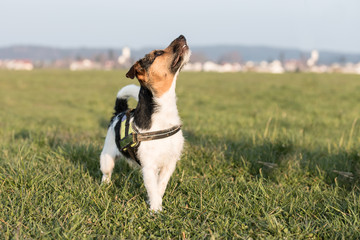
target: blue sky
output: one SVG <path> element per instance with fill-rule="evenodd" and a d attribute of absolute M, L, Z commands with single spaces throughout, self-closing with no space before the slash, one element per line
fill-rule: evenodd
<path fill-rule="evenodd" d="M 156 47 L 163 47 L 180 34 L 184 34 L 191 45 L 235 44 L 286 47 L 293 47 L 305 50 L 317 49 L 360 53 L 360 0 L 222 0 L 218 1 L 204 0 L 185 0 L 181 1 L 163 0 L 135 0 L 129 1 L 111 0 L 3 0 L 0 3 L 0 46 L 6 46 L 20 44 L 43 45 L 61 47 L 117 47 L 128 46 L 138 48 L 147 46 Z"/>

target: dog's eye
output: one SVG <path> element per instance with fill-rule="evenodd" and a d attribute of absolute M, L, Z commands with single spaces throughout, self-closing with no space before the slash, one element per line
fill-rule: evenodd
<path fill-rule="evenodd" d="M 154 57 L 160 56 L 165 53 L 163 52 L 165 51 L 155 51 L 154 55 L 156 56 Z"/>

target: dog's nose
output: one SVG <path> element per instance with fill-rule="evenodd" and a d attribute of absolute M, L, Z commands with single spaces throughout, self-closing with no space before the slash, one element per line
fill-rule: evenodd
<path fill-rule="evenodd" d="M 181 34 L 178 38 L 178 40 L 186 40 L 186 38 L 182 35 Z"/>

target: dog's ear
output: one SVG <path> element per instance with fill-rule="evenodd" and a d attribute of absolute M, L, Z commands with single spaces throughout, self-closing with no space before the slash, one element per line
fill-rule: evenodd
<path fill-rule="evenodd" d="M 132 79 L 134 79 L 136 75 L 135 65 L 137 64 L 134 64 L 126 74 L 126 77 Z"/>
<path fill-rule="evenodd" d="M 144 80 L 145 78 L 145 71 L 141 66 L 138 60 L 130 69 L 127 73 L 126 76 L 128 78 L 134 79 L 136 76 L 138 79 L 139 80 Z"/>

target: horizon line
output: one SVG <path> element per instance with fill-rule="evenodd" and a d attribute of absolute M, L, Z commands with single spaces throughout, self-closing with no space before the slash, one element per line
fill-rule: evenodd
<path fill-rule="evenodd" d="M 300 47 L 280 46 L 261 44 L 257 44 L 251 45 L 253 44 L 219 43 L 212 44 L 194 44 L 191 48 L 217 47 L 237 47 L 260 48 L 268 48 L 288 50 L 296 50 L 304 52 L 310 52 L 314 50 L 324 52 L 339 53 L 344 54 L 359 55 L 360 52 L 344 50 L 326 49 L 315 49 L 317 48 L 309 49 L 304 49 Z M 128 47 L 132 50 L 138 51 L 146 49 L 158 49 L 152 46 L 132 47 L 124 45 L 125 46 L 65 46 L 58 46 L 49 44 L 45 44 L 29 43 L 28 44 L 22 43 L 17 43 L 9 45 L 0 45 L 0 49 L 4 48 L 21 47 L 36 47 L 49 48 L 60 49 L 64 50 L 69 49 L 73 50 L 80 49 L 84 49 L 111 50 L 115 49 L 120 50 L 124 48 L 124 47 Z"/>

